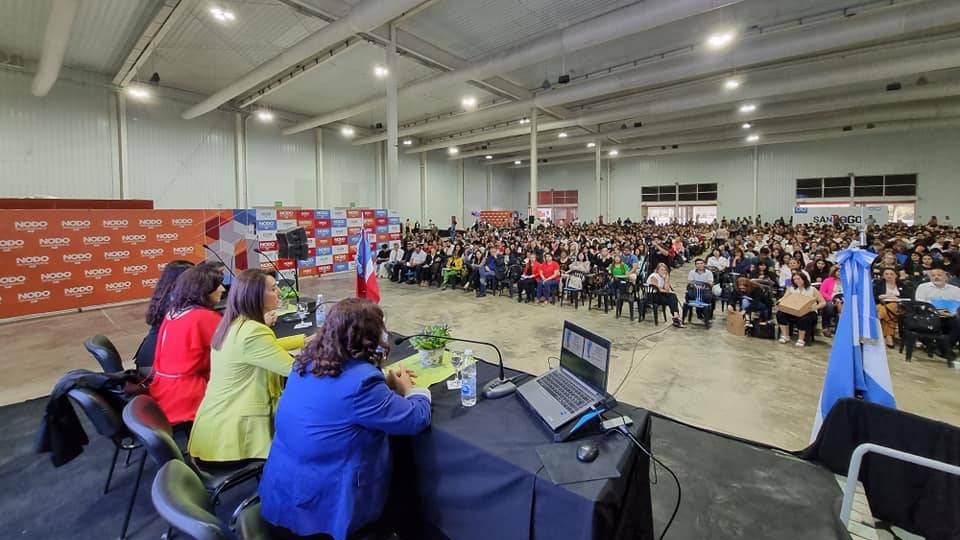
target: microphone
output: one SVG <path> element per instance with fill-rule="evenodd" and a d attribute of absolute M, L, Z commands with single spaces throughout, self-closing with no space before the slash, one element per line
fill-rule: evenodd
<path fill-rule="evenodd" d="M 498 357 L 499 371 L 499 377 L 492 380 L 485 384 L 481 390 L 482 394 L 485 399 L 498 399 L 514 393 L 517 388 L 514 381 L 518 376 L 507 378 L 504 373 L 504 365 L 501 351 L 496 345 L 490 342 L 450 337 L 441 337 L 438 339 L 486 345 L 492 348 L 496 351 Z M 394 340 L 394 344 L 398 345 L 414 337 L 419 337 L 438 338 L 438 336 L 423 334 L 413 334 L 399 337 Z"/>
<path fill-rule="evenodd" d="M 211 247 L 207 244 L 203 244 L 204 248 L 215 256 L 218 261 L 223 265 L 233 278 L 237 278 L 232 268 L 228 265 L 226 263 L 216 251 Z"/>
<path fill-rule="evenodd" d="M 258 248 L 254 248 L 254 252 L 264 256 L 264 257 L 276 271 L 278 276 L 281 281 L 291 288 L 294 291 L 298 304 L 300 300 L 299 292 L 297 290 L 296 286 L 291 283 L 289 279 L 284 276 L 273 260 L 271 260 L 269 256 Z"/>

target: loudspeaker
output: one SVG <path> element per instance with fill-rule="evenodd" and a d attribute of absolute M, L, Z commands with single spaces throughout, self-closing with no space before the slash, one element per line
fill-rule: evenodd
<path fill-rule="evenodd" d="M 290 259 L 305 260 L 309 258 L 309 248 L 305 228 L 296 228 L 290 230 L 276 233 L 279 245 L 279 258 Z"/>
<path fill-rule="evenodd" d="M 536 217 L 532 215 L 528 217 L 529 223 L 530 225 L 534 225 L 536 220 Z"/>

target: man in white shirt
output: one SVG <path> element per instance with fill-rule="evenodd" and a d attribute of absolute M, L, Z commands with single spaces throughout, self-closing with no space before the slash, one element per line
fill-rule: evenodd
<path fill-rule="evenodd" d="M 414 271 L 414 278 L 416 282 L 420 282 L 420 275 L 422 268 L 427 256 L 426 252 L 423 250 L 421 245 L 417 245 L 405 266 L 406 268 Z"/>
<path fill-rule="evenodd" d="M 947 283 L 947 272 L 942 268 L 935 268 L 930 273 L 930 282 L 919 285 L 915 293 L 915 299 L 919 301 L 933 303 L 938 300 L 960 302 L 960 287 Z M 952 349 L 960 339 L 960 315 L 954 306 L 951 310 L 942 309 L 938 310 L 945 317 L 950 317 L 943 321 L 944 329 L 948 333 L 946 347 L 946 356 L 952 368 L 954 364 L 954 357 Z"/>
<path fill-rule="evenodd" d="M 698 315 L 704 320 L 705 326 L 709 329 L 711 324 L 714 298 L 712 292 L 712 288 L 714 281 L 714 277 L 712 272 L 706 268 L 705 261 L 701 258 L 695 259 L 695 268 L 688 273 L 688 288 L 686 294 L 686 302 L 689 303 L 694 300 L 698 300 L 706 305 L 706 307 L 696 307 Z"/>

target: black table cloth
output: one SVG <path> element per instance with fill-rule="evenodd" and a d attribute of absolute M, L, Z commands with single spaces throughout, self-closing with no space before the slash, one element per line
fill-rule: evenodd
<path fill-rule="evenodd" d="M 459 390 L 446 390 L 445 382 L 432 385 L 432 428 L 415 437 L 397 437 L 393 439 L 394 470 L 390 501 L 384 518 L 406 538 L 470 540 L 608 540 L 653 538 L 648 457 L 631 445 L 601 444 L 601 451 L 616 451 L 620 477 L 555 486 L 542 466 L 536 447 L 553 442 L 549 431 L 515 394 L 498 400 L 478 399 L 478 404 L 470 408 L 461 407 Z M 650 422 L 647 411 L 626 406 L 616 412 L 633 418 L 632 432 L 649 448 Z M 480 360 L 478 364 L 478 387 L 497 376 L 498 366 Z M 395 362 L 416 353 L 407 341 L 390 349 L 389 362 Z M 276 323 L 275 332 L 279 336 L 314 332 L 314 328 L 293 330 L 294 323 Z M 508 376 L 521 374 L 508 368 Z M 391 346 L 397 334 L 390 334 Z"/>

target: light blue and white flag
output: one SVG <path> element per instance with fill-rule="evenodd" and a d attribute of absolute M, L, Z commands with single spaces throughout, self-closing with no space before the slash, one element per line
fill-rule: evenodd
<path fill-rule="evenodd" d="M 858 395 L 865 400 L 890 407 L 896 407 L 885 347 L 873 297 L 871 269 L 870 265 L 875 255 L 860 249 L 847 249 L 838 254 L 844 298 L 844 305 L 837 327 L 810 440 L 815 440 L 824 419 L 837 400 Z"/>

